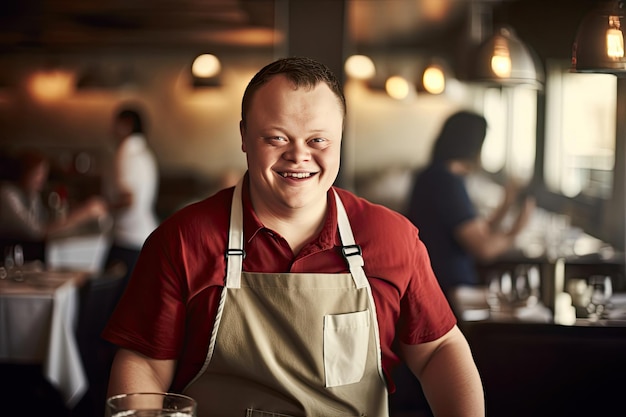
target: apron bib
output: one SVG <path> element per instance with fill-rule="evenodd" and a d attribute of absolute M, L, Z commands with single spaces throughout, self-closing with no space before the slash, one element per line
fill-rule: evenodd
<path fill-rule="evenodd" d="M 345 257 L 350 267 L 351 273 L 337 274 L 250 273 L 242 271 L 243 256 L 243 226 L 240 183 L 236 186 L 232 204 L 226 278 L 204 366 L 184 392 L 198 401 L 198 417 L 236 417 L 305 416 L 309 417 L 354 416 L 388 417 L 387 391 L 382 369 L 378 326 L 371 290 L 362 268 L 363 262 L 359 248 L 355 244 L 344 207 L 336 194 L 339 228 Z"/>

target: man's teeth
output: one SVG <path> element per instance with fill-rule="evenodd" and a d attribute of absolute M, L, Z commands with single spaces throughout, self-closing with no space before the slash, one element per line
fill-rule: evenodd
<path fill-rule="evenodd" d="M 311 176 L 311 174 L 309 173 L 292 173 L 284 172 L 286 173 L 282 173 L 282 176 L 286 178 L 288 177 L 297 178 L 307 178 Z"/>

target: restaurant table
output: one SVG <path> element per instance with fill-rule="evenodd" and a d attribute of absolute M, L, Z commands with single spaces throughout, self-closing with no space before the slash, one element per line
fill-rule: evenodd
<path fill-rule="evenodd" d="M 489 289 L 484 287 L 464 288 L 455 294 L 456 313 L 459 319 L 459 326 L 468 341 L 485 389 L 487 415 L 512 417 L 523 416 L 593 416 L 616 415 L 614 411 L 623 407 L 623 394 L 626 390 L 626 354 L 626 294 L 622 292 L 615 293 L 608 301 L 606 313 L 602 318 L 576 317 L 566 323 L 558 321 L 550 309 L 537 300 L 531 305 L 493 310 L 489 304 Z"/>
<path fill-rule="evenodd" d="M 78 289 L 88 278 L 88 273 L 79 271 L 39 270 L 24 270 L 18 280 L 10 276 L 0 280 L 0 362 L 15 364 L 41 364 L 45 378 L 61 393 L 67 407 L 71 409 L 76 405 L 88 388 L 87 378 L 82 363 L 75 335 L 79 301 Z"/>
<path fill-rule="evenodd" d="M 45 251 L 46 265 L 51 268 L 60 269 L 67 269 L 83 271 L 87 271 L 96 274 L 103 270 L 107 252 L 110 246 L 110 238 L 104 233 L 98 232 L 96 233 L 85 233 L 54 237 L 48 240 Z"/>

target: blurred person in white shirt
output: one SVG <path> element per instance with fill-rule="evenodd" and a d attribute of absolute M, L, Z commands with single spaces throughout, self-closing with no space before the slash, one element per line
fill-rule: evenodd
<path fill-rule="evenodd" d="M 148 144 L 145 136 L 144 125 L 145 120 L 141 112 L 137 107 L 124 105 L 115 113 L 113 123 L 113 138 L 116 146 L 114 159 L 114 163 L 109 206 L 114 218 L 114 223 L 112 233 L 112 244 L 106 262 L 106 267 L 121 266 L 125 272 L 126 278 L 130 275 L 145 240 L 148 236 L 157 226 L 159 222 L 154 208 L 158 190 L 159 174 L 155 156 Z"/>

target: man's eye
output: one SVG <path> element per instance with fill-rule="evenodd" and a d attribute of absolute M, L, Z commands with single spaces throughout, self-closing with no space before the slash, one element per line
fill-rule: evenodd
<path fill-rule="evenodd" d="M 322 138 L 315 138 L 311 139 L 311 142 L 316 143 L 322 143 L 326 141 L 326 139 Z"/>
<path fill-rule="evenodd" d="M 285 142 L 286 140 L 286 138 L 285 137 L 277 136 L 271 136 L 273 137 L 269 137 L 268 139 L 273 142 Z"/>

